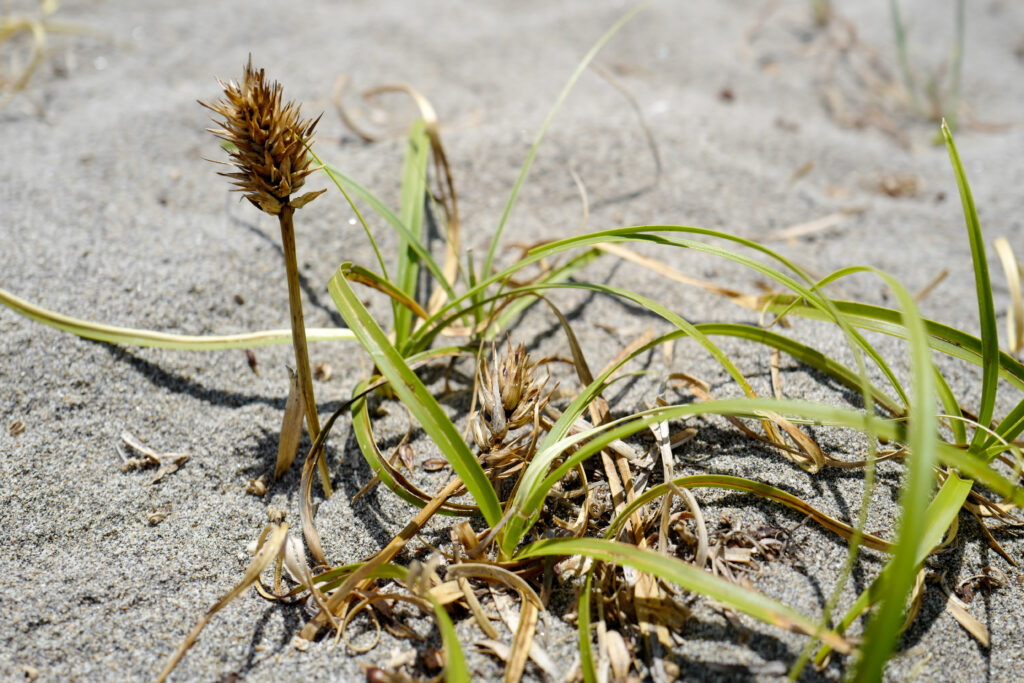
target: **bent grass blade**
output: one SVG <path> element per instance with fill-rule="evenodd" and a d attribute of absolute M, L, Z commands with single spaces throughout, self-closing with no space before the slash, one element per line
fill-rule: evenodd
<path fill-rule="evenodd" d="M 408 366 L 355 294 L 345 278 L 343 264 L 328 283 L 329 291 L 340 313 L 380 371 L 390 382 L 392 388 L 437 445 L 476 502 L 489 525 L 496 525 L 502 516 L 498 498 L 485 473 L 456 428 L 418 377 Z"/>
<path fill-rule="evenodd" d="M 628 566 L 674 583 L 687 590 L 712 599 L 774 626 L 816 637 L 841 652 L 851 652 L 851 645 L 843 638 L 832 631 L 821 629 L 813 620 L 785 605 L 752 590 L 741 587 L 708 573 L 678 559 L 631 545 L 610 540 L 585 537 L 577 539 L 567 538 L 545 539 L 526 546 L 517 554 L 517 559 L 545 556 L 561 556 L 582 555 L 621 566 Z"/>
<path fill-rule="evenodd" d="M 250 333 L 204 336 L 184 335 L 108 325 L 68 316 L 40 307 L 0 288 L 0 302 L 26 317 L 59 330 L 92 340 L 129 346 L 150 347 L 184 350 L 214 350 L 292 344 L 292 334 L 290 329 L 274 329 Z M 350 330 L 338 328 L 306 328 L 307 341 L 354 341 L 355 337 Z"/>
<path fill-rule="evenodd" d="M 984 242 L 971 190 L 949 127 L 944 120 L 941 129 L 954 172 L 961 200 L 970 245 L 975 276 L 981 334 L 981 350 L 983 375 L 978 422 L 984 426 L 990 424 L 994 411 L 997 389 L 1000 354 L 996 319 Z M 991 439 L 983 431 L 977 430 L 971 442 L 971 449 L 991 444 Z"/>

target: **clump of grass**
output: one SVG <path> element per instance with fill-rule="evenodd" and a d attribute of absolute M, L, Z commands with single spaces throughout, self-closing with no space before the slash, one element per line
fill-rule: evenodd
<path fill-rule="evenodd" d="M 213 615 L 252 584 L 269 601 L 307 599 L 314 612 L 293 643 L 302 649 L 326 629 L 343 639 L 347 625 L 360 613 L 386 622 L 397 600 L 434 615 L 444 644 L 444 676 L 452 681 L 470 680 L 450 613 L 467 614 L 492 641 L 497 636 L 480 601 L 484 581 L 519 596 L 518 622 L 504 656 L 506 680 L 520 680 L 529 656 L 543 666 L 543 657 L 531 648 L 539 617 L 547 608 L 553 562 L 575 579 L 581 675 L 588 682 L 643 669 L 628 653 L 626 639 L 647 642 L 647 671 L 673 672 L 672 651 L 686 612 L 680 598 L 697 594 L 772 625 L 807 637 L 805 649 L 792 663 L 792 676 L 838 652 L 855 680 L 878 681 L 921 596 L 923 562 L 955 536 L 961 511 L 1008 521 L 1024 502 L 1018 439 L 1024 428 L 1024 400 L 1000 420 L 994 419 L 999 377 L 1024 391 L 1024 366 L 1000 351 L 982 233 L 967 180 L 949 129 L 941 128 L 960 191 L 975 271 L 980 338 L 922 318 L 912 295 L 890 275 L 870 267 L 849 267 L 818 279 L 768 247 L 719 231 L 668 224 L 622 227 L 540 244 L 499 270 L 497 243 L 548 125 L 581 72 L 626 16 L 584 58 L 552 110 L 526 159 L 481 268 L 457 253 L 457 231 L 449 228 L 445 267 L 440 267 L 421 239 L 432 155 L 446 207 L 455 207 L 455 197 L 435 122 L 419 120 L 410 127 L 398 213 L 329 163 L 321 165 L 351 204 L 358 197 L 398 231 L 403 241 L 390 273 L 378 249 L 379 272 L 344 262 L 327 287 L 353 338 L 371 358 L 375 369 L 316 434 L 303 464 L 301 491 L 302 538 L 321 566 L 310 571 L 302 541 L 275 522 L 261 532 L 256 555 L 239 584 L 203 616 L 167 663 L 160 679 L 167 677 Z M 768 558 L 779 548 L 766 533 L 709 534 L 696 492 L 706 488 L 738 491 L 795 509 L 850 543 L 846 563 L 820 613 L 804 614 L 742 583 L 736 573 L 755 551 Z M 668 306 L 621 287 L 570 279 L 597 258 L 627 254 L 631 243 L 695 251 L 741 265 L 773 283 L 776 292 L 758 297 L 695 283 L 763 315 L 765 324 L 691 323 Z M 312 505 L 312 482 L 326 438 L 344 412 L 350 412 L 355 440 L 379 482 L 419 509 L 403 530 L 373 557 L 330 563 L 322 556 Z M 837 520 L 790 494 L 750 477 L 675 474 L 670 424 L 695 415 L 723 415 L 743 433 L 814 476 L 825 468 L 864 469 L 864 495 L 855 520 Z M 741 397 L 718 399 L 696 378 L 676 372 L 664 381 L 686 387 L 698 400 L 662 401 L 648 409 L 616 418 L 604 394 L 633 358 L 689 337 L 737 384 Z M 562 289 L 577 289 L 624 299 L 663 318 L 672 331 L 638 338 L 595 374 L 569 322 L 556 305 Z M 723 336 L 783 353 L 862 395 L 864 409 L 758 396 L 736 364 L 714 340 Z M 372 391 L 387 386 L 448 461 L 452 474 L 436 494 L 422 490 L 379 450 L 367 399 Z M 555 311 L 578 382 L 554 395 L 522 346 L 495 353 L 493 343 L 524 308 L 539 301 Z M 463 435 L 415 370 L 452 357 L 474 358 L 479 411 L 466 415 Z M 896 537 L 886 539 L 865 532 L 876 464 L 886 458 L 903 464 Z M 397 562 L 411 540 L 437 514 L 476 517 L 486 527 L 478 531 L 464 521 L 451 524 L 452 545 L 425 564 Z M 844 336 L 855 358 L 853 368 L 772 328 L 795 316 L 819 321 Z M 981 403 L 963 407 L 932 359 L 937 351 L 982 367 Z M 831 298 L 826 287 L 841 278 L 865 275 L 878 278 L 894 293 L 897 309 Z M 832 616 L 863 546 L 890 555 L 884 567 L 836 623 Z M 70 331 L 122 343 L 187 343 L 65 319 L 15 301 L 19 310 Z M 847 429 L 866 436 L 866 455 L 851 462 L 826 453 L 810 436 L 806 424 Z M 282 211 L 294 202 L 274 184 L 284 175 L 279 171 L 237 178 L 258 206 Z M 905 338 L 911 382 L 903 385 L 863 330 Z M 288 145 L 290 169 L 310 170 L 321 161 L 307 144 L 313 127 L 294 112 Z M 393 299 L 391 334 L 365 308 L 352 285 L 373 287 Z M 420 268 L 427 270 L 438 285 L 429 300 L 417 299 Z M 872 613 L 859 640 L 846 632 L 868 610 Z M 648 430 L 656 441 L 649 458 L 638 443 Z M 256 143 L 232 139 L 242 157 Z M 275 101 L 281 91 L 273 88 L 255 101 Z M 465 343 L 441 347 L 437 341 L 451 335 Z M 271 335 L 263 338 L 283 343 L 300 335 Z M 652 267 L 667 279 L 680 280 L 672 270 Z M 262 579 L 273 564 L 273 584 Z"/>

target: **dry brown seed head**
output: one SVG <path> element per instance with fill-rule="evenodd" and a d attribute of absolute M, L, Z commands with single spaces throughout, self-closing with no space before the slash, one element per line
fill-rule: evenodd
<path fill-rule="evenodd" d="M 543 409 L 551 396 L 542 392 L 548 379 L 547 375 L 542 377 L 536 372 L 537 364 L 532 362 L 521 343 L 513 349 L 510 344 L 504 357 L 495 352 L 489 366 L 486 360 L 481 359 L 478 375 L 481 407 L 481 414 L 474 416 L 471 427 L 474 440 L 481 449 L 502 443 L 509 431 L 525 426 L 533 421 L 534 413 Z"/>
<path fill-rule="evenodd" d="M 297 210 L 324 191 L 310 192 L 292 200 L 290 195 L 301 189 L 307 176 L 316 169 L 310 167 L 311 159 L 305 152 L 319 118 L 302 120 L 299 106 L 293 102 L 282 104 L 282 86 L 276 82 L 267 82 L 264 69 L 254 70 L 251 55 L 240 83 L 219 81 L 224 90 L 224 98 L 212 104 L 199 101 L 201 105 L 220 115 L 224 120 L 215 120 L 222 128 L 209 130 L 237 148 L 229 154 L 237 172 L 220 174 L 232 179 L 236 189 L 261 210 L 276 216 L 287 205 Z"/>

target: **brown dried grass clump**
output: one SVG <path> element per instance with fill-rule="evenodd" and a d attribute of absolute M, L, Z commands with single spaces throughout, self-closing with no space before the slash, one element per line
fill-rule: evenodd
<path fill-rule="evenodd" d="M 540 415 L 550 399 L 550 394 L 543 391 L 550 376 L 537 373 L 538 362 L 532 362 L 522 343 L 513 348 L 510 343 L 504 355 L 493 351 L 491 364 L 481 357 L 478 367 L 477 376 L 482 411 L 471 415 L 470 425 L 473 438 L 480 451 L 480 460 L 493 483 L 520 471 L 532 456 L 540 426 Z M 535 426 L 507 441 L 509 433 L 531 424 Z"/>
<path fill-rule="evenodd" d="M 282 103 L 282 86 L 276 81 L 268 82 L 263 69 L 255 70 L 250 55 L 241 83 L 218 81 L 224 90 L 224 98 L 213 104 L 199 103 L 223 117 L 223 121 L 217 121 L 221 128 L 209 130 L 237 148 L 229 153 L 238 172 L 220 174 L 232 179 L 236 189 L 258 208 L 272 215 L 279 215 L 284 205 L 299 209 L 324 191 L 309 192 L 294 200 L 289 197 L 303 186 L 306 176 L 315 171 L 306 150 L 320 117 L 302 120 L 300 106 L 294 102 Z"/>

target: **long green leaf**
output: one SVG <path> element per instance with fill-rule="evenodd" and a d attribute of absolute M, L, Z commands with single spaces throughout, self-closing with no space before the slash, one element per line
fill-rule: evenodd
<path fill-rule="evenodd" d="M 1007 441 L 1014 441 L 1024 430 L 1024 399 L 1014 407 L 1014 408 L 997 426 L 995 431 L 1001 438 Z"/>
<path fill-rule="evenodd" d="M 470 683 L 471 679 L 459 640 L 452 621 L 444 607 L 428 593 L 427 595 L 433 607 L 442 639 L 445 656 L 445 680 L 449 683 Z"/>
<path fill-rule="evenodd" d="M 834 379 L 849 388 L 856 391 L 862 388 L 861 379 L 855 371 L 817 350 L 769 329 L 748 324 L 726 323 L 699 323 L 695 327 L 708 336 L 720 335 L 743 339 L 778 349 L 800 362 Z M 875 401 L 886 410 L 894 415 L 902 415 L 906 410 L 877 387 L 871 384 L 870 391 Z"/>
<path fill-rule="evenodd" d="M 352 430 L 364 459 L 381 482 L 394 493 L 407 502 L 421 508 L 430 501 L 431 495 L 424 492 L 420 496 L 409 490 L 403 483 L 396 480 L 400 473 L 396 472 L 395 476 L 382 464 L 373 435 L 366 398 L 363 396 L 352 401 L 350 408 L 352 420 Z M 455 504 L 447 502 L 438 510 L 439 514 L 447 515 L 468 516 L 479 514 L 479 510 L 476 506 Z M 369 382 L 361 382 L 352 393 L 357 396 L 368 388 Z"/>
<path fill-rule="evenodd" d="M 937 367 L 933 365 L 936 387 L 945 412 L 952 418 L 948 421 L 955 443 L 967 447 L 966 426 L 962 419 L 957 419 L 963 417 L 960 406 L 948 383 Z"/>
<path fill-rule="evenodd" d="M 919 566 L 941 541 L 958 515 L 972 488 L 972 482 L 968 479 L 962 479 L 953 471 L 931 502 L 925 516 L 926 526 L 922 533 L 920 544 L 916 548 L 916 561 Z M 887 593 L 891 565 L 887 565 L 869 587 L 861 593 L 841 621 L 835 630 L 842 635 L 866 609 L 880 600 Z M 825 645 L 814 658 L 816 662 L 821 663 L 831 649 Z"/>
<path fill-rule="evenodd" d="M 544 274 L 535 284 L 541 285 L 545 284 L 565 282 L 584 267 L 603 255 L 600 251 L 594 249 L 575 256 L 566 263 Z M 485 338 L 492 338 L 509 325 L 513 320 L 530 306 L 537 302 L 537 298 L 533 296 L 526 296 L 518 299 L 502 310 L 488 329 Z"/>
<path fill-rule="evenodd" d="M 650 488 L 616 513 L 604 534 L 605 538 L 614 539 L 622 527 L 635 511 L 652 500 L 672 492 L 672 487 L 685 488 L 713 488 L 751 493 L 782 504 L 803 514 L 812 516 L 819 524 L 834 532 L 845 536 L 854 532 L 853 528 L 841 522 L 837 525 L 835 520 L 827 523 L 826 518 L 832 519 L 797 497 L 776 487 L 746 478 L 716 474 L 677 477 L 669 483 L 664 483 Z M 889 550 L 889 544 L 883 540 L 870 536 L 866 539 L 871 547 L 881 550 Z"/>
<path fill-rule="evenodd" d="M 703 414 L 732 415 L 740 417 L 758 417 L 769 412 L 822 425 L 848 427 L 860 430 L 874 437 L 894 442 L 903 440 L 907 436 L 901 423 L 870 416 L 852 410 L 803 401 L 768 399 L 735 398 L 710 401 L 702 403 L 668 406 L 642 412 L 563 439 L 537 452 L 527 473 L 536 465 L 537 475 L 527 481 L 526 474 L 509 509 L 502 549 L 510 555 L 527 529 L 535 522 L 550 488 L 574 467 L 618 439 L 625 439 L 654 423 Z M 947 466 L 955 468 L 1017 505 L 1024 505 L 1024 488 L 1009 481 L 981 459 L 958 448 L 940 441 L 933 435 L 938 457 Z M 567 450 L 582 443 L 569 457 L 563 457 Z"/>
<path fill-rule="evenodd" d="M 942 132 L 956 179 L 962 204 L 974 267 L 980 326 L 983 377 L 978 422 L 987 427 L 992 419 L 996 399 L 999 367 L 998 331 L 984 242 L 971 190 L 950 130 L 943 120 Z M 990 444 L 990 437 L 982 430 L 976 430 L 970 448 L 976 449 Z"/>
<path fill-rule="evenodd" d="M 900 303 L 908 342 L 912 373 L 912 397 L 908 430 L 909 455 L 907 473 L 903 482 L 900 500 L 901 518 L 893 556 L 890 562 L 885 594 L 874 619 L 867 625 L 861 659 L 856 668 L 855 680 L 870 682 L 880 680 L 885 665 L 894 648 L 904 619 L 903 615 L 906 599 L 913 585 L 919 564 L 918 558 L 927 524 L 927 510 L 934 483 L 932 469 L 937 460 L 937 452 L 934 371 L 925 327 L 912 296 L 890 276 L 880 271 L 874 271 L 886 281 Z"/>
<path fill-rule="evenodd" d="M 419 271 L 418 252 L 425 251 L 421 238 L 425 211 L 426 191 L 426 171 L 429 158 L 430 145 L 425 124 L 421 118 L 412 125 L 408 135 L 405 158 L 403 165 L 400 207 L 400 219 L 408 229 L 408 233 L 400 233 L 395 285 L 410 299 L 415 300 Z M 393 300 L 395 336 L 399 343 L 408 338 L 412 325 L 412 311 Z M 410 243 L 414 239 L 421 248 L 416 250 Z"/>
<path fill-rule="evenodd" d="M 421 243 L 418 235 L 413 234 L 410 230 L 386 204 L 354 179 L 343 172 L 335 166 L 328 163 L 321 162 L 316 156 L 324 171 L 339 187 L 343 192 L 347 190 L 367 203 L 377 213 L 395 229 L 415 252 L 417 256 L 446 291 L 450 299 L 456 299 L 457 297 L 451 285 L 444 276 L 443 271 L 429 252 Z"/>
<path fill-rule="evenodd" d="M 585 683 L 596 683 L 597 679 L 593 659 L 590 630 L 591 622 L 591 598 L 593 570 L 587 572 L 582 591 L 578 599 L 577 619 L 578 623 L 578 639 L 580 651 L 581 667 Z"/>
<path fill-rule="evenodd" d="M 899 311 L 891 309 L 858 302 L 836 300 L 835 304 L 845 319 L 856 327 L 905 339 L 907 335 Z M 926 319 L 924 323 L 928 334 L 928 343 L 933 349 L 979 366 L 985 363 L 982 343 L 979 338 L 952 327 Z M 999 352 L 998 359 L 1001 376 L 1019 389 L 1024 390 L 1024 365 L 1004 352 Z M 816 320 L 830 320 L 819 309 L 804 305 L 792 305 L 792 298 L 781 297 L 767 307 L 767 311 L 778 313 L 788 309 L 793 314 Z"/>
<path fill-rule="evenodd" d="M 276 329 L 242 334 L 201 336 L 183 335 L 107 325 L 68 316 L 48 310 L 18 297 L 0 288 L 0 302 L 26 317 L 59 330 L 85 338 L 110 343 L 143 347 L 153 347 L 183 350 L 211 350 L 279 345 L 292 343 L 291 329 Z M 306 328 L 307 341 L 353 341 L 355 337 L 348 329 L 316 328 Z"/>
<path fill-rule="evenodd" d="M 363 347 L 370 355 L 382 375 L 389 380 L 393 389 L 437 446 L 461 479 L 489 524 L 496 525 L 501 516 L 501 508 L 496 494 L 480 465 L 450 420 L 416 374 L 412 372 L 376 322 L 359 300 L 344 277 L 343 272 L 347 264 L 343 264 L 329 281 L 328 288 L 339 311 Z"/>
<path fill-rule="evenodd" d="M 494 258 L 502 233 L 517 199 L 520 190 L 527 176 L 539 148 L 552 122 L 579 78 L 607 41 L 630 20 L 638 13 L 649 5 L 649 1 L 638 5 L 625 14 L 600 37 L 580 61 L 555 101 L 539 131 L 522 166 L 506 204 L 491 242 L 482 268 L 481 277 L 486 279 L 490 273 Z"/>
<path fill-rule="evenodd" d="M 628 566 L 674 583 L 687 590 L 712 599 L 774 626 L 816 637 L 841 651 L 850 649 L 850 645 L 842 637 L 831 631 L 822 629 L 812 620 L 795 610 L 764 595 L 712 575 L 678 559 L 631 545 L 604 539 L 586 538 L 561 538 L 540 540 L 526 547 L 517 555 L 517 559 L 544 556 L 564 556 L 581 555 L 622 566 Z"/>

